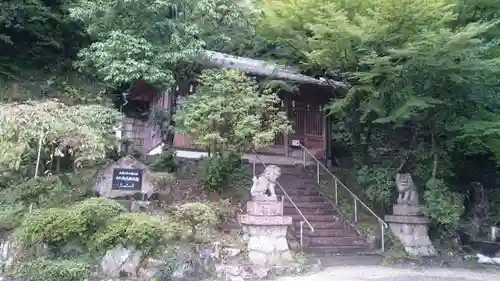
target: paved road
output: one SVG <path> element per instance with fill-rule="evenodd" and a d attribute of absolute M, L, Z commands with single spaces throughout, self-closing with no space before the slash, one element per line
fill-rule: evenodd
<path fill-rule="evenodd" d="M 306 276 L 285 277 L 277 279 L 280 281 L 500 281 L 500 271 L 496 272 L 483 272 L 476 270 L 471 270 L 451 268 L 446 269 L 438 268 L 408 269 L 379 266 L 334 266 L 326 269 L 320 272 Z"/>

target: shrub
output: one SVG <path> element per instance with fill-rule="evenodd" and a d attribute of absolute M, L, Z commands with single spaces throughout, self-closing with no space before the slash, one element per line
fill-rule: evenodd
<path fill-rule="evenodd" d="M 214 191 L 223 192 L 228 186 L 228 181 L 230 176 L 237 168 L 241 167 L 241 155 L 234 153 L 225 153 L 221 155 L 214 155 L 206 159 L 204 170 L 203 181 L 204 187 Z"/>
<path fill-rule="evenodd" d="M 221 210 L 215 203 L 209 202 L 195 202 L 191 203 L 186 203 L 175 208 L 171 212 L 171 216 L 174 222 L 177 222 L 179 227 L 180 232 L 179 235 L 182 240 L 203 242 L 209 237 L 210 233 L 218 224 Z"/>
<path fill-rule="evenodd" d="M 393 179 L 395 173 L 390 169 L 385 168 L 381 167 L 372 167 L 364 166 L 358 171 L 357 176 L 357 180 L 359 184 L 363 187 L 366 197 L 373 202 L 379 204 L 384 207 L 391 203 L 392 196 L 395 189 L 395 184 Z"/>
<path fill-rule="evenodd" d="M 115 201 L 110 199 L 100 197 L 98 198 L 94 197 L 85 200 L 77 204 L 71 208 L 72 212 L 76 213 L 78 218 L 86 225 L 87 229 L 92 230 L 93 227 L 99 226 L 104 224 L 108 219 L 117 215 L 126 210 L 124 207 Z"/>
<path fill-rule="evenodd" d="M 0 204 L 0 230 L 11 230 L 19 226 L 22 222 L 26 212 L 28 211 L 28 208 L 21 204 L 12 204 Z"/>
<path fill-rule="evenodd" d="M 151 162 L 150 167 L 152 171 L 160 172 L 164 172 L 171 173 L 175 172 L 178 167 L 178 164 L 176 158 L 176 154 L 175 150 L 165 145 L 164 145 L 160 154 L 153 157 L 152 164 Z"/>
<path fill-rule="evenodd" d="M 16 264 L 8 271 L 8 275 L 26 281 L 83 281 L 89 275 L 89 267 L 87 263 L 70 260 L 57 260 L 37 259 L 37 260 Z"/>
<path fill-rule="evenodd" d="M 98 251 L 103 251 L 112 248 L 117 245 L 132 246 L 142 251 L 147 255 L 159 253 L 169 240 L 173 238 L 177 232 L 175 227 L 168 228 L 162 221 L 154 217 L 138 213 L 123 213 L 111 219 L 106 227 L 100 231 L 95 236 L 95 246 Z"/>
<path fill-rule="evenodd" d="M 118 214 L 124 210 L 122 206 L 116 202 L 105 198 L 91 198 L 81 202 L 70 209 L 62 208 L 52 208 L 40 210 L 35 210 L 32 214 L 28 215 L 21 225 L 17 232 L 19 240 L 22 244 L 28 247 L 36 245 L 40 243 L 46 244 L 54 248 L 59 248 L 70 243 L 83 244 L 87 244 L 89 238 L 98 228 L 103 226 L 106 220 Z"/>
<path fill-rule="evenodd" d="M 426 189 L 424 193 L 424 197 L 426 209 L 426 215 L 431 219 L 439 226 L 449 231 L 455 230 L 458 226 L 461 215 L 464 209 L 463 203 L 463 199 L 461 195 L 450 191 L 446 183 L 440 179 L 430 179 L 426 184 Z"/>
<path fill-rule="evenodd" d="M 70 175 L 63 174 L 56 176 L 46 176 L 37 178 L 33 178 L 27 181 L 10 187 L 2 192 L 2 200 L 9 203 L 13 202 L 22 204 L 36 208 L 41 207 L 52 207 L 68 205 L 79 200 L 81 200 L 90 195 L 90 187 L 86 178 L 80 176 L 80 174 Z"/>

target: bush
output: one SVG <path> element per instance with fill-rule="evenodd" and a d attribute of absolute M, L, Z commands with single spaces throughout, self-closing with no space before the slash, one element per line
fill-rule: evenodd
<path fill-rule="evenodd" d="M 85 200 L 77 204 L 70 210 L 75 213 L 82 223 L 86 225 L 86 227 L 89 231 L 96 230 L 94 228 L 98 226 L 103 225 L 108 219 L 113 217 L 125 211 L 125 208 L 117 202 L 113 200 L 105 198 L 99 197 L 100 198 L 93 197 Z"/>
<path fill-rule="evenodd" d="M 223 192 L 228 186 L 228 181 L 231 175 L 237 168 L 241 167 L 241 155 L 234 153 L 225 153 L 221 155 L 214 155 L 206 159 L 204 170 L 203 181 L 204 187 L 214 191 Z"/>
<path fill-rule="evenodd" d="M 363 187 L 366 197 L 373 202 L 379 204 L 384 207 L 388 206 L 391 202 L 392 196 L 394 192 L 395 188 L 394 177 L 394 172 L 390 169 L 379 167 L 372 167 L 364 166 L 358 171 L 357 176 L 357 180 L 359 184 Z"/>
<path fill-rule="evenodd" d="M 120 204 L 114 201 L 103 198 L 91 198 L 81 202 L 70 209 L 62 208 L 52 208 L 40 210 L 36 210 L 31 214 L 27 215 L 17 232 L 19 240 L 24 246 L 29 247 L 42 243 L 56 249 L 68 244 L 73 243 L 84 245 L 88 243 L 89 239 L 98 228 L 103 226 L 106 220 L 118 214 L 124 210 Z"/>
<path fill-rule="evenodd" d="M 440 179 L 431 179 L 426 184 L 426 189 L 424 193 L 424 198 L 426 209 L 426 215 L 438 225 L 448 231 L 456 230 L 459 224 L 460 217 L 464 209 L 462 196 L 460 194 L 451 192 L 445 182 Z"/>
<path fill-rule="evenodd" d="M 12 277 L 19 278 L 20 280 L 31 281 L 81 281 L 85 280 L 89 273 L 89 267 L 87 263 L 70 260 L 53 260 L 39 259 L 33 261 L 16 264 L 8 271 L 8 275 Z"/>
<path fill-rule="evenodd" d="M 144 255 L 149 255 L 159 253 L 171 238 L 175 237 L 177 232 L 175 226 L 169 228 L 160 220 L 154 217 L 138 213 L 123 213 L 109 220 L 109 224 L 95 235 L 95 246 L 98 251 L 104 251 L 112 248 L 119 244 L 125 247 L 132 246 L 139 250 L 143 251 Z"/>
<path fill-rule="evenodd" d="M 165 145 L 162 148 L 162 152 L 158 155 L 154 156 L 151 164 L 150 165 L 151 170 L 157 172 L 164 172 L 171 173 L 175 172 L 178 167 L 178 164 L 176 158 L 176 154 L 175 150 Z"/>
<path fill-rule="evenodd" d="M 195 202 L 191 203 L 186 203 L 175 208 L 171 212 L 171 216 L 174 222 L 178 224 L 180 232 L 179 236 L 182 240 L 204 242 L 209 236 L 211 231 L 216 227 L 220 220 L 221 210 L 217 204 L 210 202 Z"/>
<path fill-rule="evenodd" d="M 3 191 L 2 192 L 2 200 L 5 202 L 22 204 L 36 208 L 45 207 L 49 207 L 64 206 L 83 199 L 87 197 L 91 194 L 88 181 L 79 174 L 71 175 L 62 174 L 57 176 L 46 176 L 37 178 L 33 178 L 27 181 L 10 187 Z"/>
<path fill-rule="evenodd" d="M 25 214 L 28 210 L 28 208 L 21 204 L 0 204 L 0 230 L 11 230 L 19 226 L 22 222 L 24 218 Z"/>

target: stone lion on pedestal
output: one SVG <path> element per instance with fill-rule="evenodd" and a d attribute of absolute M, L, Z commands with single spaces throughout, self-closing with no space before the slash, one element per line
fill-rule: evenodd
<path fill-rule="evenodd" d="M 412 179 L 412 175 L 409 173 L 396 173 L 396 185 L 399 193 L 397 201 L 397 204 L 418 205 L 418 201 L 419 201 L 418 197 L 417 188 L 415 184 Z"/>
<path fill-rule="evenodd" d="M 275 191 L 275 187 L 277 179 L 281 176 L 281 170 L 278 166 L 274 165 L 268 165 L 265 169 L 263 173 L 258 177 L 253 176 L 253 184 L 250 191 L 252 198 L 256 198 L 255 197 L 264 199 L 277 201 L 277 197 Z"/>

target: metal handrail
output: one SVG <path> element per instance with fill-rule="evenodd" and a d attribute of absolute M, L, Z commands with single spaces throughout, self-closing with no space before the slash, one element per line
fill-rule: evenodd
<path fill-rule="evenodd" d="M 282 190 L 285 196 L 292 204 L 302 218 L 302 219 L 300 223 L 300 246 L 302 250 L 303 244 L 303 226 L 304 222 L 309 226 L 310 230 L 313 234 L 314 228 L 306 218 L 295 203 L 290 197 L 285 190 L 281 184 L 277 181 L 276 182 L 277 186 Z M 257 154 L 256 151 L 254 154 L 256 159 L 265 167 L 263 168 L 267 168 L 267 166 L 260 158 Z M 256 171 L 256 162 L 254 159 L 253 164 L 253 174 L 255 177 Z"/>
<path fill-rule="evenodd" d="M 354 201 L 354 218 L 355 222 L 358 222 L 357 207 L 357 201 L 370 213 L 376 218 L 381 226 L 381 247 L 383 252 L 385 248 L 384 237 L 384 228 L 387 229 L 388 227 L 387 223 L 381 218 L 370 208 L 356 195 L 336 176 L 322 163 L 306 148 L 301 144 L 298 145 L 303 149 L 303 159 L 304 167 L 306 164 L 306 152 L 313 159 L 315 160 L 317 168 L 317 183 L 320 184 L 320 171 L 319 167 L 321 166 L 335 181 L 335 202 L 338 206 L 338 185 L 345 189 L 353 197 Z"/>

